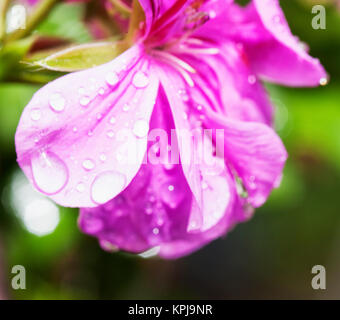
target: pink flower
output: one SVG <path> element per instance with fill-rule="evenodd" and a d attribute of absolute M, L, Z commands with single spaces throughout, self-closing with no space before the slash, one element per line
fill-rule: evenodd
<path fill-rule="evenodd" d="M 318 61 L 307 54 L 290 32 L 277 0 L 255 0 L 246 8 L 239 7 L 231 1 L 193 1 L 173 0 L 161 1 L 139 0 L 147 17 L 133 46 L 113 61 L 102 66 L 68 75 L 50 83 L 37 92 L 23 112 L 16 134 L 16 147 L 19 165 L 36 188 L 62 206 L 81 207 L 79 226 L 85 233 L 98 237 L 103 248 L 109 250 L 116 248 L 137 253 L 153 248 L 163 257 L 174 258 L 190 253 L 224 234 L 237 223 L 248 219 L 254 209 L 264 203 L 273 188 L 278 186 L 287 155 L 282 143 L 271 127 L 272 108 L 259 78 L 287 85 L 302 86 L 315 86 L 326 79 L 326 74 Z M 190 138 L 190 143 L 183 143 L 181 132 L 195 130 L 200 133 L 207 128 L 202 140 Z M 212 166 L 202 159 L 206 154 L 213 156 L 215 143 L 217 156 Z M 175 165 L 167 158 L 179 151 L 180 163 Z M 171 148 L 162 148 L 171 142 Z"/>

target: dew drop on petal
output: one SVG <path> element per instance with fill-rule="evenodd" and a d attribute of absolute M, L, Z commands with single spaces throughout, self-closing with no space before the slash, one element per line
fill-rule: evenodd
<path fill-rule="evenodd" d="M 105 203 L 113 198 L 122 191 L 126 184 L 126 179 L 124 175 L 118 172 L 112 171 L 107 171 L 98 175 L 95 179 L 91 187 L 91 194 L 92 200 L 96 203 L 101 204 Z"/>
<path fill-rule="evenodd" d="M 328 84 L 328 79 L 323 77 L 324 78 L 321 78 L 319 83 L 320 83 L 321 86 L 324 86 Z"/>
<path fill-rule="evenodd" d="M 155 228 L 152 230 L 153 234 L 158 235 L 159 233 L 159 229 L 157 228 Z"/>
<path fill-rule="evenodd" d="M 203 190 L 207 189 L 208 188 L 208 184 L 204 181 L 202 181 L 201 186 Z"/>
<path fill-rule="evenodd" d="M 114 137 L 114 131 L 112 130 L 110 130 L 106 133 L 107 137 L 112 138 Z"/>
<path fill-rule="evenodd" d="M 133 130 L 132 130 L 134 134 L 135 135 L 139 138 L 141 138 L 145 137 L 148 133 L 149 129 L 149 125 L 148 122 L 142 119 L 141 119 L 139 120 L 138 120 L 134 123 Z"/>
<path fill-rule="evenodd" d="M 84 160 L 82 164 L 84 168 L 84 169 L 88 170 L 92 170 L 95 166 L 94 162 L 90 159 L 85 159 L 87 160 Z"/>
<path fill-rule="evenodd" d="M 99 157 L 102 162 L 105 162 L 107 158 L 105 154 L 102 153 L 102 155 L 101 153 Z"/>
<path fill-rule="evenodd" d="M 115 72 L 111 72 L 107 74 L 105 80 L 106 78 L 106 82 L 111 86 L 114 86 L 118 84 L 119 82 L 119 77 L 117 73 Z"/>
<path fill-rule="evenodd" d="M 33 121 L 37 121 L 40 120 L 41 116 L 41 112 L 40 109 L 32 109 L 31 112 L 31 118 Z"/>
<path fill-rule="evenodd" d="M 125 111 L 126 112 L 130 110 L 130 106 L 128 103 L 123 106 L 123 111 Z"/>
<path fill-rule="evenodd" d="M 65 108 L 66 101 L 64 97 L 59 93 L 55 93 L 54 95 L 53 93 L 49 100 L 49 103 L 52 110 L 56 112 L 62 112 Z"/>
<path fill-rule="evenodd" d="M 105 89 L 104 88 L 100 88 L 98 92 L 100 96 L 101 95 L 104 95 L 105 93 Z"/>
<path fill-rule="evenodd" d="M 116 122 L 116 118 L 115 117 L 111 117 L 109 121 L 111 125 L 112 124 L 115 124 Z"/>
<path fill-rule="evenodd" d="M 78 90 L 79 95 L 80 94 L 84 94 L 85 93 L 85 89 L 82 87 L 81 86 Z"/>
<path fill-rule="evenodd" d="M 141 71 L 138 71 L 134 76 L 132 81 L 133 85 L 137 88 L 143 88 L 147 87 L 149 83 L 149 79 L 145 73 Z"/>
<path fill-rule="evenodd" d="M 81 106 L 86 107 L 90 102 L 90 97 L 86 96 L 84 96 L 80 98 L 79 102 Z"/>
<path fill-rule="evenodd" d="M 253 75 L 249 75 L 248 78 L 248 83 L 251 84 L 255 84 L 256 82 L 256 77 Z"/>
<path fill-rule="evenodd" d="M 65 164 L 59 157 L 52 153 L 44 151 L 32 157 L 31 162 L 31 167 L 32 171 L 33 179 L 37 188 L 43 193 L 51 195 L 56 193 L 63 189 L 67 182 L 68 178 L 68 172 L 67 168 Z"/>

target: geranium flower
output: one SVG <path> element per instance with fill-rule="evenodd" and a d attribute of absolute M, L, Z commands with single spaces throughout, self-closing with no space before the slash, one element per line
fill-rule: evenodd
<path fill-rule="evenodd" d="M 85 233 L 98 237 L 103 248 L 108 250 L 119 249 L 137 253 L 152 249 L 162 257 L 173 258 L 187 254 L 226 233 L 232 226 L 249 218 L 255 208 L 263 204 L 273 188 L 278 186 L 287 155 L 282 143 L 271 127 L 272 107 L 259 78 L 294 86 L 314 86 L 325 82 L 326 75 L 319 62 L 308 55 L 292 35 L 276 0 L 255 0 L 244 9 L 230 1 L 194 1 L 172 0 L 162 1 L 140 0 L 145 16 L 144 23 L 137 20 L 138 32 L 131 36 L 131 47 L 110 63 L 80 72 L 70 74 L 48 84 L 36 93 L 24 111 L 16 133 L 16 147 L 19 165 L 36 188 L 61 205 L 81 208 L 79 226 Z M 193 131 L 201 134 L 204 128 L 202 139 L 191 137 L 184 139 L 181 132 Z M 178 164 L 168 159 L 178 152 L 181 156 Z M 211 166 L 203 157 L 216 155 Z M 133 8 L 138 11 L 138 1 Z"/>

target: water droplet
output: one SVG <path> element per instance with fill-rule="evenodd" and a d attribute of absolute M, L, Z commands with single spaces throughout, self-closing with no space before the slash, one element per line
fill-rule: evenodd
<path fill-rule="evenodd" d="M 113 130 L 110 130 L 106 133 L 107 137 L 111 138 L 115 137 L 113 136 L 115 135 Z"/>
<path fill-rule="evenodd" d="M 41 112 L 40 109 L 32 109 L 31 112 L 31 118 L 33 121 L 37 121 L 40 120 L 41 116 Z"/>
<path fill-rule="evenodd" d="M 209 15 L 210 18 L 212 19 L 216 18 L 217 15 L 215 11 L 214 10 L 210 10 Z"/>
<path fill-rule="evenodd" d="M 145 212 L 147 215 L 151 215 L 153 212 L 153 210 L 151 206 L 149 206 L 145 208 Z"/>
<path fill-rule="evenodd" d="M 104 95 L 105 93 L 105 89 L 104 88 L 100 88 L 98 92 L 99 92 L 99 95 Z"/>
<path fill-rule="evenodd" d="M 256 77 L 253 75 L 249 75 L 248 78 L 248 83 L 251 84 L 255 84 L 256 82 Z"/>
<path fill-rule="evenodd" d="M 65 98 L 60 94 L 59 93 L 55 93 L 54 95 L 53 93 L 49 101 L 51 109 L 56 112 L 61 112 L 64 110 L 66 102 Z"/>
<path fill-rule="evenodd" d="M 109 121 L 111 125 L 112 124 L 115 124 L 116 122 L 116 118 L 115 117 L 111 117 Z"/>
<path fill-rule="evenodd" d="M 81 86 L 78 90 L 78 93 L 82 95 L 83 94 L 85 93 L 85 89 L 82 87 Z"/>
<path fill-rule="evenodd" d="M 327 85 L 328 83 L 328 79 L 326 78 L 321 78 L 320 81 L 320 85 L 323 86 Z"/>
<path fill-rule="evenodd" d="M 136 121 L 133 128 L 133 132 L 138 138 L 142 138 L 146 136 L 147 135 L 149 130 L 149 126 L 148 122 L 142 119 Z"/>
<path fill-rule="evenodd" d="M 79 102 L 81 106 L 85 107 L 89 104 L 91 100 L 90 97 L 86 96 L 84 96 L 80 98 Z"/>
<path fill-rule="evenodd" d="M 178 89 L 178 94 L 182 100 L 182 101 L 187 102 L 189 101 L 189 96 L 186 90 L 184 89 L 180 89 L 179 91 Z"/>
<path fill-rule="evenodd" d="M 130 106 L 128 103 L 123 106 L 123 111 L 125 111 L 126 112 L 130 110 Z"/>
<path fill-rule="evenodd" d="M 159 229 L 158 228 L 154 228 L 152 231 L 154 235 L 158 235 L 159 233 Z"/>
<path fill-rule="evenodd" d="M 118 84 L 119 80 L 119 77 L 117 73 L 115 72 L 111 72 L 106 75 L 106 81 L 110 86 L 114 86 Z"/>
<path fill-rule="evenodd" d="M 208 188 L 208 184 L 204 181 L 202 181 L 201 186 L 203 190 L 206 190 Z"/>
<path fill-rule="evenodd" d="M 147 87 L 149 83 L 149 79 L 145 73 L 141 71 L 138 71 L 134 76 L 132 81 L 133 85 L 137 88 L 143 88 Z"/>
<path fill-rule="evenodd" d="M 173 185 L 170 185 L 169 184 L 168 189 L 171 193 L 174 189 L 174 186 Z"/>
<path fill-rule="evenodd" d="M 94 162 L 90 159 L 85 159 L 87 160 L 84 160 L 82 164 L 84 168 L 84 169 L 88 170 L 88 171 L 93 169 L 95 166 Z"/>
<path fill-rule="evenodd" d="M 126 185 L 126 179 L 124 175 L 120 173 L 113 171 L 108 171 L 102 173 L 96 177 L 91 187 L 91 194 L 92 200 L 96 203 L 101 204 L 105 203 L 113 198 L 123 190 Z"/>
<path fill-rule="evenodd" d="M 102 114 L 100 113 L 98 113 L 97 116 L 97 120 L 100 120 L 102 118 Z"/>
<path fill-rule="evenodd" d="M 58 192 L 63 189 L 67 182 L 68 178 L 68 171 L 66 166 L 64 162 L 58 157 L 54 154 L 50 152 L 43 152 L 32 157 L 31 161 L 31 165 L 33 177 L 35 184 L 40 191 L 44 193 L 49 195 L 54 194 Z"/>
<path fill-rule="evenodd" d="M 78 130 L 77 127 L 73 127 L 73 129 L 72 129 L 75 134 Z"/>
<path fill-rule="evenodd" d="M 85 185 L 82 183 L 78 183 L 76 187 L 76 190 L 81 193 L 85 191 Z"/>
<path fill-rule="evenodd" d="M 99 157 L 102 162 L 105 162 L 107 158 L 105 154 L 100 154 L 100 156 Z"/>
<path fill-rule="evenodd" d="M 91 131 L 88 131 L 88 135 L 89 137 L 93 136 L 93 131 L 89 130 Z"/>

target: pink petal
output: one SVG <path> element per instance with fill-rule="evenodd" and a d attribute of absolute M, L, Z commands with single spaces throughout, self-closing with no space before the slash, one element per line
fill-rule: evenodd
<path fill-rule="evenodd" d="M 289 86 L 316 86 L 323 82 L 327 79 L 327 75 L 319 60 L 308 55 L 300 41 L 293 36 L 283 13 L 278 0 L 271 0 L 267 1 L 259 0 L 254 0 L 249 13 L 255 23 L 259 25 L 257 30 L 258 34 L 262 33 L 263 37 L 262 41 L 251 43 L 253 42 L 246 43 L 246 49 L 251 65 L 255 72 L 262 76 L 266 80 Z"/>
<path fill-rule="evenodd" d="M 150 63 L 139 46 L 135 46 L 110 63 L 91 69 L 62 77 L 50 83 L 37 92 L 23 112 L 15 137 L 16 147 L 19 165 L 38 190 L 48 195 L 60 205 L 75 207 L 92 207 L 108 201 L 124 190 L 139 170 L 146 149 L 148 126 L 158 89 L 158 81 L 154 74 L 150 72 Z"/>
<path fill-rule="evenodd" d="M 197 140 L 193 138 L 189 140 L 182 135 L 183 131 L 190 132 L 196 128 L 200 129 L 200 126 L 196 127 L 197 119 L 188 117 L 188 106 L 186 98 L 186 84 L 178 73 L 165 65 L 159 66 L 158 72 L 162 85 L 169 101 L 176 128 L 182 167 L 185 176 L 195 200 L 192 205 L 192 209 L 188 226 L 188 231 L 204 231 L 210 229 L 224 218 L 228 208 L 232 202 L 233 194 L 233 187 L 230 183 L 229 172 L 224 163 L 223 159 L 216 157 L 211 165 L 203 158 L 206 154 L 197 152 L 197 150 L 202 150 L 204 146 L 211 145 L 212 142 L 204 135 L 204 140 Z"/>
<path fill-rule="evenodd" d="M 242 182 L 249 194 L 248 201 L 254 208 L 263 205 L 272 189 L 278 186 L 281 180 L 282 172 L 287 156 L 286 151 L 280 139 L 274 131 L 266 125 L 260 123 L 239 121 L 227 118 L 209 111 L 207 113 L 208 122 L 213 126 L 223 128 L 225 135 L 225 149 L 227 160 L 236 171 Z"/>
<path fill-rule="evenodd" d="M 225 233 L 230 226 L 229 220 L 231 220 L 232 200 L 221 222 L 204 232 L 188 233 L 187 229 L 189 217 L 192 210 L 193 197 L 180 164 L 169 164 L 170 153 L 167 147 L 166 157 L 159 157 L 160 163 L 144 164 L 130 184 L 121 194 L 107 204 L 94 208 L 81 210 L 79 221 L 80 228 L 86 233 L 98 237 L 103 248 L 107 250 L 118 249 L 138 253 L 154 248 L 158 254 L 166 258 L 177 258 L 193 251 Z M 150 123 L 150 130 L 162 128 L 170 138 L 174 126 L 169 105 L 163 92 L 161 92 Z M 158 150 L 153 147 L 158 145 L 150 141 L 148 151 L 149 156 Z M 213 195 L 213 190 L 205 196 L 211 208 L 216 200 L 208 197 Z M 171 150 L 177 149 L 176 139 L 172 141 Z"/>

